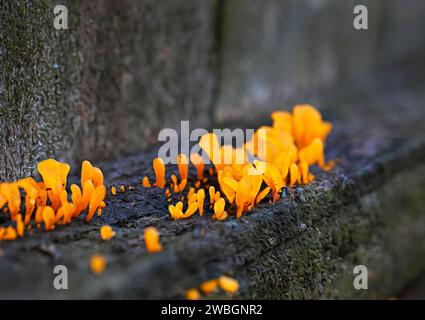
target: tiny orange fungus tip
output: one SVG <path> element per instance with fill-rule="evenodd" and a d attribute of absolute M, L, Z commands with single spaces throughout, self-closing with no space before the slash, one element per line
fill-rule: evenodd
<path fill-rule="evenodd" d="M 327 172 L 332 170 L 335 167 L 336 163 L 334 160 L 330 160 L 330 161 L 326 163 L 323 167 L 323 170 Z"/>
<path fill-rule="evenodd" d="M 201 297 L 200 293 L 197 289 L 193 288 L 186 291 L 185 294 L 187 300 L 199 300 Z"/>
<path fill-rule="evenodd" d="M 290 166 L 290 181 L 289 183 L 290 187 L 293 187 L 297 181 L 299 177 L 299 173 L 298 168 L 296 164 L 292 163 Z"/>
<path fill-rule="evenodd" d="M 166 183 L 165 176 L 165 166 L 164 161 L 160 158 L 155 158 L 153 161 L 153 166 L 156 177 L 155 187 L 156 186 L 160 188 L 164 188 Z"/>
<path fill-rule="evenodd" d="M 98 274 L 103 273 L 106 267 L 106 259 L 101 255 L 93 255 L 91 258 L 90 263 L 90 267 L 92 272 L 96 274 Z"/>
<path fill-rule="evenodd" d="M 146 188 L 150 188 L 151 187 L 151 183 L 149 182 L 149 178 L 146 176 L 145 175 L 142 181 L 142 186 Z"/>
<path fill-rule="evenodd" d="M 8 241 L 15 240 L 18 236 L 18 234 L 16 230 L 11 226 L 7 226 L 9 227 L 0 227 L 0 241 L 3 240 Z"/>
<path fill-rule="evenodd" d="M 106 195 L 106 187 L 102 185 L 100 185 L 93 191 L 89 201 L 89 211 L 87 215 L 85 220 L 88 222 L 91 220 L 97 209 L 102 207 L 101 206 L 103 205 L 103 201 Z"/>
<path fill-rule="evenodd" d="M 117 194 L 117 190 L 115 186 L 112 186 L 110 190 L 111 190 L 111 194 L 115 196 Z"/>
<path fill-rule="evenodd" d="M 259 193 L 255 200 L 256 205 L 257 204 L 261 202 L 270 192 L 270 187 L 267 187 Z"/>
<path fill-rule="evenodd" d="M 233 293 L 239 290 L 239 283 L 237 280 L 227 276 L 220 276 L 220 277 L 218 280 L 218 281 L 220 288 L 227 292 L 232 293 Z"/>
<path fill-rule="evenodd" d="M 187 197 L 187 199 L 191 199 L 189 198 L 195 193 L 195 189 L 191 187 L 189 190 Z"/>
<path fill-rule="evenodd" d="M 196 193 L 196 200 L 198 203 L 198 209 L 201 217 L 202 215 L 203 217 L 204 209 L 205 191 L 202 189 L 201 189 Z"/>
<path fill-rule="evenodd" d="M 45 207 L 44 207 L 41 214 L 42 214 L 42 218 L 45 226 L 45 230 L 48 231 L 53 230 L 55 226 L 54 227 L 55 217 L 55 213 L 52 207 L 48 206 L 47 206 Z"/>
<path fill-rule="evenodd" d="M 101 238 L 104 240 L 109 240 L 113 238 L 116 234 L 113 230 L 109 225 L 105 225 L 101 227 L 100 232 Z"/>
<path fill-rule="evenodd" d="M 185 212 L 183 216 L 184 219 L 188 218 L 194 214 L 198 209 L 198 203 L 196 202 L 194 202 L 190 204 Z"/>
<path fill-rule="evenodd" d="M 144 229 L 144 239 L 146 248 L 149 253 L 154 253 L 162 251 L 163 248 L 159 240 L 160 240 L 159 233 L 155 227 L 148 227 Z"/>
<path fill-rule="evenodd" d="M 120 188 L 120 192 L 125 192 L 125 190 L 126 190 L 124 185 L 121 185 Z"/>
<path fill-rule="evenodd" d="M 192 194 L 188 199 L 188 205 L 190 205 L 195 202 L 197 201 L 197 196 L 196 194 Z"/>
<path fill-rule="evenodd" d="M 212 293 L 216 291 L 218 286 L 218 280 L 216 279 L 212 279 L 214 280 L 210 280 L 203 282 L 200 286 L 200 288 L 203 293 L 208 294 Z"/>
<path fill-rule="evenodd" d="M 209 192 L 210 204 L 214 204 L 215 198 L 215 193 L 216 195 L 215 188 L 214 186 L 210 186 L 208 190 Z"/>
<path fill-rule="evenodd" d="M 220 221 L 223 220 L 225 220 L 228 216 L 227 212 L 225 210 L 225 201 L 223 198 L 219 198 L 214 204 L 214 213 L 213 218 Z"/>
<path fill-rule="evenodd" d="M 178 190 L 179 192 L 183 191 L 186 187 L 187 183 L 187 179 L 182 179 L 180 183 L 179 185 L 178 183 Z"/>

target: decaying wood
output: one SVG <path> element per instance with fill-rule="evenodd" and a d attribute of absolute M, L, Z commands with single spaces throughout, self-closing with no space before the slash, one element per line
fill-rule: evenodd
<path fill-rule="evenodd" d="M 329 173 L 318 172 L 315 181 L 308 186 L 285 189 L 283 199 L 276 204 L 261 204 L 238 220 L 232 217 L 225 221 L 213 221 L 210 215 L 172 222 L 167 212 L 168 203 L 163 192 L 155 188 L 143 189 L 139 186 L 145 173 L 154 178 L 150 163 L 155 154 L 139 154 L 111 163 L 101 163 L 108 185 L 132 185 L 136 188 L 107 198 L 107 207 L 102 218 L 97 218 L 90 224 L 78 221 L 48 233 L 35 230 L 33 234 L 12 242 L 1 242 L 0 273 L 0 298 L 181 298 L 187 289 L 198 286 L 204 281 L 226 273 L 240 280 L 241 290 L 232 297 L 249 298 L 318 298 L 387 297 L 395 294 L 408 282 L 425 270 L 425 263 L 422 258 L 425 252 L 425 184 L 424 180 L 425 140 L 421 124 L 424 114 L 422 90 L 410 83 L 397 84 L 398 91 L 378 92 L 372 87 L 352 93 L 362 99 L 346 98 L 345 102 L 334 100 L 342 106 L 324 116 L 336 125 L 327 146 L 328 157 L 337 160 L 337 167 Z M 158 227 L 164 249 L 162 253 L 147 254 L 143 240 L 143 228 L 151 225 Z M 67 265 L 69 272 L 69 290 L 58 291 L 53 288 L 53 267 L 59 264 Z M 359 291 L 353 288 L 353 267 L 359 264 L 367 265 L 369 272 L 369 290 Z M 106 271 L 99 275 L 92 274 L 89 267 L 90 256 L 97 253 L 104 254 L 108 262 Z M 102 224 L 110 224 L 118 235 L 106 243 L 100 239 L 99 229 Z M 168 167 L 168 176 L 177 169 Z M 216 297 L 231 297 L 219 292 Z"/>

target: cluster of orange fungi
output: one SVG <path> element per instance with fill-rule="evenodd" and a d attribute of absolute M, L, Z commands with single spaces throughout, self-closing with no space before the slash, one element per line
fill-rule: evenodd
<path fill-rule="evenodd" d="M 99 168 L 93 167 L 89 161 L 83 161 L 81 175 L 81 188 L 75 184 L 70 185 L 70 197 L 67 190 L 67 177 L 70 170 L 70 165 L 49 158 L 39 163 L 37 168 L 43 180 L 39 182 L 29 177 L 14 182 L 0 183 L 0 209 L 9 214 L 13 225 L 6 227 L 0 227 L 0 240 L 13 240 L 24 235 L 25 230 L 31 228 L 33 220 L 38 228 L 44 227 L 46 231 L 54 230 L 55 226 L 69 224 L 71 220 L 78 217 L 88 208 L 85 219 L 88 223 L 96 212 L 100 216 L 105 205 L 106 188 L 103 183 L 103 173 Z M 21 197 L 21 189 L 25 192 L 23 207 Z"/>
<path fill-rule="evenodd" d="M 245 212 L 253 208 L 270 194 L 270 201 L 274 203 L 280 198 L 283 187 L 307 184 L 314 180 L 314 175 L 309 171 L 309 167 L 317 164 L 320 169 L 328 170 L 332 168 L 333 162 L 325 163 L 324 146 L 327 137 L 332 129 L 332 125 L 328 122 L 323 121 L 320 112 L 311 105 L 298 105 L 293 108 L 292 113 L 283 111 L 274 112 L 271 116 L 273 122 L 272 126 L 261 126 L 244 145 L 236 148 L 230 145 L 222 145 L 216 135 L 212 133 L 202 136 L 199 142 L 199 146 L 208 157 L 213 166 L 209 168 L 210 175 L 216 175 L 219 190 L 207 184 L 208 178 L 204 177 L 204 170 L 206 166 L 200 154 L 194 153 L 190 155 L 190 161 L 196 169 L 197 179 L 193 186 L 188 186 L 189 161 L 187 155 L 181 154 L 177 158 L 180 180 L 173 174 L 168 188 L 165 173 L 165 165 L 163 160 L 159 158 L 154 159 L 153 166 L 156 178 L 155 183 L 151 184 L 147 176 L 143 178 L 143 187 L 154 187 L 163 188 L 170 203 L 172 194 L 177 194 L 189 188 L 187 195 L 180 197 L 182 201 L 169 205 L 169 211 L 171 218 L 175 220 L 188 218 L 198 212 L 201 217 L 204 213 L 207 195 L 209 199 L 209 208 L 213 211 L 213 219 L 222 220 L 227 218 L 229 214 L 235 213 L 238 219 Z"/>
<path fill-rule="evenodd" d="M 204 295 L 208 295 L 217 291 L 218 288 L 220 288 L 224 291 L 230 293 L 236 293 L 239 289 L 239 283 L 236 279 L 223 275 L 218 278 L 210 280 L 203 282 L 200 286 L 200 290 L 193 288 L 186 291 L 185 295 L 188 300 L 197 300 L 201 299 L 201 291 Z"/>
<path fill-rule="evenodd" d="M 198 145 L 213 165 L 208 168 L 209 176 L 214 176 L 217 181 L 217 188 L 210 184 L 205 174 L 206 164 L 203 157 L 197 153 L 191 154 L 189 158 L 181 153 L 177 158 L 179 178 L 173 174 L 167 187 L 165 164 L 161 158 L 155 158 L 152 165 L 157 179 L 152 184 L 147 177 L 143 177 L 143 187 L 156 187 L 164 189 L 170 203 L 172 194 L 185 193 L 176 204 L 169 204 L 169 212 L 172 219 L 176 220 L 188 218 L 198 212 L 201 217 L 208 208 L 215 220 L 224 220 L 231 214 L 236 214 L 237 218 L 268 197 L 270 202 L 274 203 L 280 198 L 283 187 L 310 183 L 315 178 L 309 169 L 313 164 L 327 171 L 333 166 L 333 162 L 325 163 L 324 154 L 324 144 L 332 128 L 331 124 L 322 120 L 320 112 L 311 105 L 296 105 L 291 112 L 280 111 L 272 113 L 273 126 L 263 126 L 256 130 L 249 141 L 236 148 L 230 145 L 222 145 L 217 136 L 212 133 L 202 136 Z M 70 198 L 66 187 L 67 179 L 70 168 L 68 164 L 49 159 L 39 163 L 37 167 L 43 181 L 38 182 L 30 177 L 8 183 L 0 183 L 0 209 L 9 214 L 13 223 L 6 227 L 0 227 L 0 240 L 12 240 L 22 236 L 27 228 L 31 228 L 32 217 L 38 229 L 43 226 L 46 231 L 53 230 L 57 224 L 69 224 L 73 218 L 79 217 L 83 211 L 88 210 L 85 220 L 90 221 L 96 212 L 100 216 L 105 204 L 106 189 L 103 183 L 103 175 L 100 169 L 92 166 L 89 161 L 83 161 L 81 175 L 81 188 L 75 184 L 70 185 Z M 149 252 L 157 252 L 162 250 L 157 232 L 152 228 L 145 232 Z M 189 161 L 196 167 L 196 181 L 192 186 L 188 186 Z M 113 235 L 112 231 L 105 229 L 103 237 L 110 239 Z M 23 211 L 21 207 L 21 190 L 25 193 Z M 110 191 L 114 195 L 118 192 L 113 186 Z M 124 192 L 126 187 L 121 186 L 119 191 Z"/>

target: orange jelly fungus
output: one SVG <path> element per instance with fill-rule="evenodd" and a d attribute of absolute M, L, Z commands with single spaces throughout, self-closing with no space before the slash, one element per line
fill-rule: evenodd
<path fill-rule="evenodd" d="M 105 270 L 106 266 L 106 261 L 104 257 L 100 255 L 93 255 L 91 258 L 90 263 L 90 267 L 92 272 L 96 274 L 100 274 L 101 273 Z"/>
<path fill-rule="evenodd" d="M 186 299 L 191 300 L 199 300 L 201 297 L 200 292 L 196 289 L 190 289 L 185 292 Z"/>
<path fill-rule="evenodd" d="M 220 287 L 220 288 L 227 292 L 232 293 L 233 293 L 239 290 L 239 282 L 236 280 L 227 276 L 222 276 L 218 279 L 218 283 Z"/>
<path fill-rule="evenodd" d="M 101 186 L 96 187 L 91 196 L 89 203 L 89 212 L 87 215 L 85 220 L 89 223 L 97 209 L 98 210 L 99 214 L 100 217 L 102 211 L 103 201 L 106 195 L 106 187 L 103 185 L 99 185 Z"/>
<path fill-rule="evenodd" d="M 21 201 L 21 196 L 19 191 L 19 187 L 17 183 L 4 183 L 0 184 L 0 193 L 2 197 L 0 199 L 0 204 L 2 208 L 5 204 L 8 204 L 8 209 L 12 221 L 15 221 L 17 215 L 20 211 Z"/>
<path fill-rule="evenodd" d="M 192 186 L 189 190 L 188 194 L 186 198 L 189 199 L 195 194 L 195 188 L 192 188 Z"/>
<path fill-rule="evenodd" d="M 213 218 L 219 220 L 225 220 L 227 217 L 228 216 L 226 211 L 225 210 L 225 200 L 222 198 L 219 199 L 219 200 L 214 203 L 214 213 Z"/>
<path fill-rule="evenodd" d="M 147 176 L 145 176 L 142 181 L 142 186 L 148 188 L 152 187 L 151 186 L 151 182 L 150 184 L 149 179 Z"/>
<path fill-rule="evenodd" d="M 164 188 L 166 183 L 165 176 L 165 165 L 162 159 L 158 158 L 157 158 L 153 160 L 153 166 L 155 173 L 156 177 L 156 181 L 154 185 L 160 188 Z"/>
<path fill-rule="evenodd" d="M 219 286 L 224 292 L 234 293 L 238 291 L 240 286 L 238 281 L 230 277 L 222 275 L 217 279 L 208 280 L 203 282 L 199 287 L 200 291 L 205 295 L 207 295 L 216 292 Z M 193 298 L 200 299 L 201 295 L 198 289 L 194 288 L 186 291 L 186 298 L 189 299 L 193 294 Z"/>
<path fill-rule="evenodd" d="M 189 164 L 187 156 L 184 154 L 179 154 L 177 158 L 178 162 L 178 168 L 180 175 L 180 179 L 183 180 L 187 180 L 188 176 Z"/>
<path fill-rule="evenodd" d="M 168 209 L 172 219 L 175 220 L 181 219 L 183 216 L 183 211 L 182 213 L 183 207 L 183 202 L 178 202 L 175 206 L 173 205 L 169 205 Z"/>
<path fill-rule="evenodd" d="M 190 155 L 190 159 L 193 165 L 195 166 L 197 174 L 197 180 L 198 180 L 202 181 L 204 178 L 204 170 L 205 166 L 204 162 L 202 158 L 199 154 L 195 153 L 193 153 Z"/>
<path fill-rule="evenodd" d="M 326 139 L 332 129 L 332 125 L 328 122 L 322 120 L 320 112 L 310 104 L 295 105 L 292 112 L 278 111 L 271 113 L 272 125 L 259 127 L 244 145 L 235 148 L 230 145 L 221 146 L 218 136 L 213 133 L 209 133 L 202 136 L 199 141 L 199 146 L 202 151 L 209 159 L 212 164 L 208 169 L 210 177 L 204 177 L 205 163 L 200 154 L 194 152 L 190 156 L 190 161 L 196 169 L 197 178 L 193 186 L 189 185 L 189 191 L 187 195 L 182 197 L 182 201 L 168 207 L 172 219 L 176 220 L 189 217 L 198 211 L 200 216 L 204 215 L 205 193 L 209 195 L 209 206 L 208 211 L 213 213 L 212 217 L 218 220 L 224 220 L 228 214 L 235 214 L 237 218 L 267 198 L 274 203 L 280 199 L 283 188 L 311 183 L 314 179 L 314 175 L 310 171 L 310 166 L 316 165 L 321 169 L 326 171 L 331 169 L 335 165 L 333 161 L 325 163 L 324 150 Z M 179 154 L 177 160 L 180 179 L 180 183 L 175 175 L 171 175 L 170 189 L 175 193 L 183 191 L 188 183 L 188 176 L 189 164 L 185 155 Z M 165 186 L 165 167 L 162 160 L 157 158 L 153 164 L 156 176 L 155 186 L 162 188 Z M 143 186 L 151 186 L 147 178 L 143 181 Z M 183 209 L 184 205 L 188 208 L 185 213 Z"/>
<path fill-rule="evenodd" d="M 82 162 L 81 179 L 82 189 L 75 184 L 71 185 L 69 195 L 67 189 L 67 179 L 70 169 L 69 165 L 53 159 L 48 159 L 38 163 L 37 168 L 43 181 L 39 182 L 30 177 L 24 178 L 17 181 L 0 183 L 0 209 L 9 214 L 11 220 L 16 226 L 0 227 L 0 240 L 13 240 L 18 236 L 22 238 L 33 220 L 40 230 L 43 224 L 46 231 L 54 230 L 56 226 L 68 224 L 85 210 L 89 209 L 85 220 L 90 221 L 95 212 L 101 213 L 102 209 L 106 207 L 104 200 L 107 191 L 103 183 L 104 179 L 102 171 L 94 166 L 87 160 Z M 26 206 L 24 212 L 21 208 L 22 202 Z M 24 191 L 23 202 L 21 198 L 21 190 Z"/>
<path fill-rule="evenodd" d="M 14 240 L 17 238 L 18 234 L 16 230 L 11 226 L 7 226 L 9 227 L 0 227 L 0 240 Z"/>
<path fill-rule="evenodd" d="M 162 246 L 159 240 L 160 240 L 159 233 L 156 228 L 152 227 L 148 227 L 144 229 L 144 239 L 146 248 L 149 253 L 154 253 L 162 251 Z"/>
<path fill-rule="evenodd" d="M 101 227 L 100 231 L 100 235 L 102 239 L 107 241 L 108 240 L 112 239 L 116 234 L 113 230 L 109 225 L 105 225 Z"/>
<path fill-rule="evenodd" d="M 198 208 L 200 216 L 203 216 L 204 211 L 204 207 L 205 193 L 204 189 L 199 189 L 196 195 L 196 200 L 198 204 Z"/>
<path fill-rule="evenodd" d="M 117 193 L 117 190 L 115 186 L 112 186 L 110 190 L 111 190 L 111 193 L 114 197 Z"/>
<path fill-rule="evenodd" d="M 210 186 L 208 189 L 209 193 L 210 205 L 212 206 L 214 204 L 215 200 L 215 196 L 216 192 L 215 193 L 215 188 L 214 186 Z"/>
<path fill-rule="evenodd" d="M 180 201 L 174 206 L 175 205 L 169 205 L 169 212 L 173 220 L 185 219 L 191 217 L 198 209 L 199 204 L 198 203 L 194 197 L 195 201 L 191 202 L 185 212 L 183 212 L 183 203 L 184 202 Z"/>
<path fill-rule="evenodd" d="M 52 207 L 48 206 L 47 206 L 43 208 L 42 213 L 42 218 L 45 226 L 45 230 L 48 231 L 53 230 L 55 227 L 55 213 Z"/>
<path fill-rule="evenodd" d="M 24 233 L 25 227 L 21 213 L 17 215 L 16 224 L 16 230 L 19 237 L 23 237 Z"/>
<path fill-rule="evenodd" d="M 49 199 L 51 203 L 51 207 L 56 211 L 60 205 L 60 195 L 63 189 L 65 191 L 67 176 L 70 170 L 70 166 L 66 163 L 62 163 L 53 159 L 49 159 L 39 163 L 37 167 L 39 172 L 43 179 L 45 188 L 47 192 Z"/>
<path fill-rule="evenodd" d="M 209 280 L 202 283 L 200 286 L 201 291 L 205 294 L 209 294 L 214 292 L 217 290 L 218 284 L 218 280 L 216 279 L 212 279 L 214 280 Z"/>

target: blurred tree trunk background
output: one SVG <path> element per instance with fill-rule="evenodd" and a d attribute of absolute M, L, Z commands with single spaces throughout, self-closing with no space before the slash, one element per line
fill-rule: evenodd
<path fill-rule="evenodd" d="M 12 179 L 33 173 L 35 164 L 46 157 L 52 156 L 74 163 L 84 158 L 95 160 L 111 159 L 124 154 L 134 153 L 155 143 L 158 131 L 165 127 L 178 128 L 181 120 L 191 120 L 191 127 L 209 127 L 224 120 L 239 121 L 276 108 L 288 108 L 296 102 L 314 102 L 320 106 L 323 98 L 333 94 L 341 86 L 360 79 L 365 83 L 382 69 L 412 63 L 424 56 L 425 2 L 421 0 L 402 1 L 394 0 L 365 1 L 313 0 L 172 0 L 124 0 L 118 1 L 96 0 L 1 0 L 0 8 L 0 179 Z M 369 10 L 369 29 L 360 31 L 353 29 L 354 9 L 355 4 L 366 4 Z M 56 4 L 66 5 L 69 15 L 69 30 L 55 30 L 53 26 L 53 10 Z"/>

